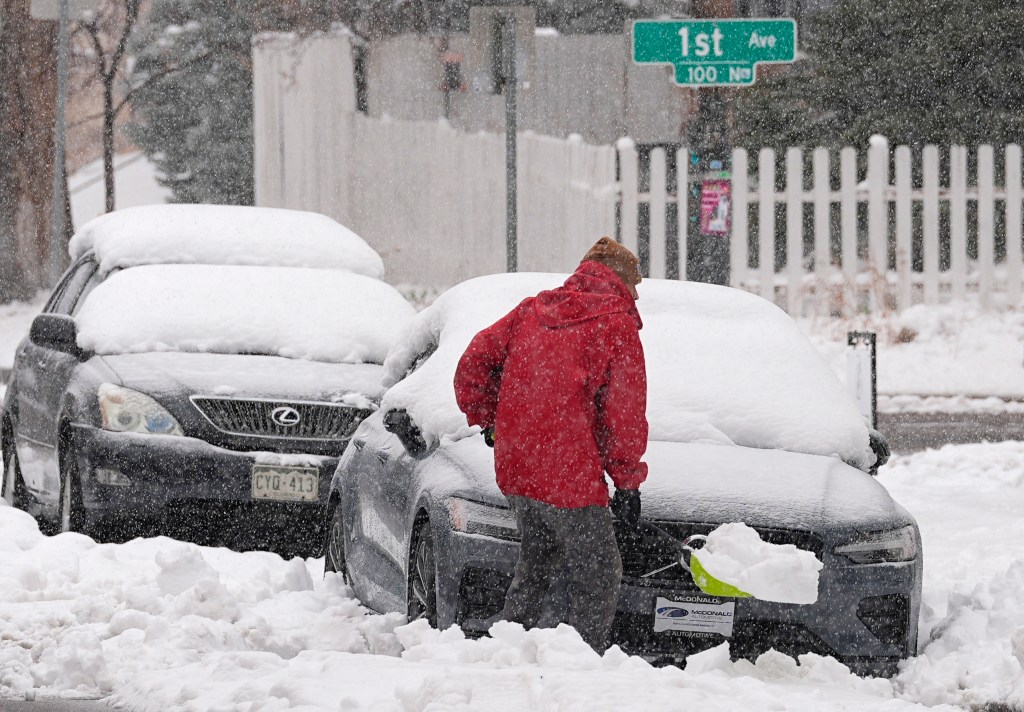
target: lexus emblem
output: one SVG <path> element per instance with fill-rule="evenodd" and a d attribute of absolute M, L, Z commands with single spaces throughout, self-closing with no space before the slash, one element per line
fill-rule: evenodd
<path fill-rule="evenodd" d="M 292 427 L 300 423 L 301 417 L 300 413 L 295 408 L 284 406 L 273 410 L 271 414 L 271 420 L 275 423 L 284 427 Z"/>

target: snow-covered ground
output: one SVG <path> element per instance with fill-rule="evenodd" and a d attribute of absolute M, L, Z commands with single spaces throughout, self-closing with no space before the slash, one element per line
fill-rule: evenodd
<path fill-rule="evenodd" d="M 135 206 L 166 203 L 171 197 L 171 190 L 159 184 L 160 175 L 154 164 L 149 161 L 143 153 L 137 151 L 119 154 L 114 157 L 116 207 L 120 209 Z M 98 159 L 80 168 L 68 178 L 73 223 L 77 228 L 105 212 L 105 198 L 102 159 Z"/>
<path fill-rule="evenodd" d="M 930 705 L 1008 702 L 1024 709 L 1024 551 L 1024 517 L 1024 443 L 960 445 L 894 459 L 883 471 L 880 480 L 920 521 L 926 562 L 921 652 L 893 681 L 856 678 L 836 661 L 808 655 L 797 661 L 772 653 L 755 663 L 730 663 L 724 646 L 691 658 L 686 670 L 653 668 L 612 648 L 603 658 L 591 652 L 570 628 L 524 632 L 513 624 L 498 624 L 489 639 L 465 640 L 456 629 L 440 632 L 363 610 L 336 577 L 321 578 L 321 560 L 284 560 L 272 554 L 199 547 L 161 538 L 101 546 L 76 533 L 44 538 L 27 514 L 0 505 L 0 697 L 47 696 L 110 697 L 134 710 L 587 710 L 898 710 Z"/>
<path fill-rule="evenodd" d="M 992 412 L 1004 409 L 992 398 L 1024 400 L 1024 310 L 983 310 L 972 300 L 935 306 L 921 305 L 885 316 L 861 317 L 852 320 L 806 319 L 798 321 L 803 329 L 844 381 L 846 370 L 845 352 L 847 331 L 873 331 L 877 333 L 878 388 L 880 410 L 906 410 L 923 408 L 929 411 L 952 411 L 975 410 Z M 891 398 L 891 396 L 929 396 L 928 400 Z"/>

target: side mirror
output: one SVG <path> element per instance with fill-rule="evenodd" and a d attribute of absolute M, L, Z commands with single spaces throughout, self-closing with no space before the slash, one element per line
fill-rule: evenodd
<path fill-rule="evenodd" d="M 33 320 L 30 330 L 30 341 L 37 346 L 77 356 L 81 353 L 77 343 L 77 327 L 75 321 L 70 316 L 55 314 L 40 314 Z"/>
<path fill-rule="evenodd" d="M 877 475 L 878 469 L 885 464 L 890 459 L 891 453 L 890 445 L 885 437 L 877 429 L 869 428 L 869 441 L 870 447 L 876 458 L 875 462 L 871 467 L 870 474 Z"/>
<path fill-rule="evenodd" d="M 385 413 L 383 423 L 386 430 L 394 434 L 399 440 L 410 456 L 418 459 L 424 457 L 427 453 L 429 448 L 423 437 L 422 432 L 405 409 L 393 409 Z"/>

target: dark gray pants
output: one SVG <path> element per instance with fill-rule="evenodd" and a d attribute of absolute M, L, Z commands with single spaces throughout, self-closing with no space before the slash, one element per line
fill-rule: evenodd
<path fill-rule="evenodd" d="M 608 637 L 617 606 L 622 566 L 609 508 L 596 506 L 565 509 L 520 496 L 509 496 L 509 500 L 522 538 L 515 576 L 506 596 L 503 617 L 507 620 L 520 623 L 527 628 L 536 627 L 544 611 L 549 587 L 557 576 L 565 576 L 568 596 L 568 614 L 566 619 L 595 650 L 602 653 L 608 646 Z"/>

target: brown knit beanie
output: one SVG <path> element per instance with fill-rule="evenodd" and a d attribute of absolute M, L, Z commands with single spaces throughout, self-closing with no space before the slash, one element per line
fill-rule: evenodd
<path fill-rule="evenodd" d="M 642 280 L 639 264 L 639 259 L 627 248 L 606 235 L 600 239 L 590 249 L 583 259 L 595 261 L 605 265 L 615 271 L 627 287 L 634 299 L 638 298 L 636 287 Z"/>

